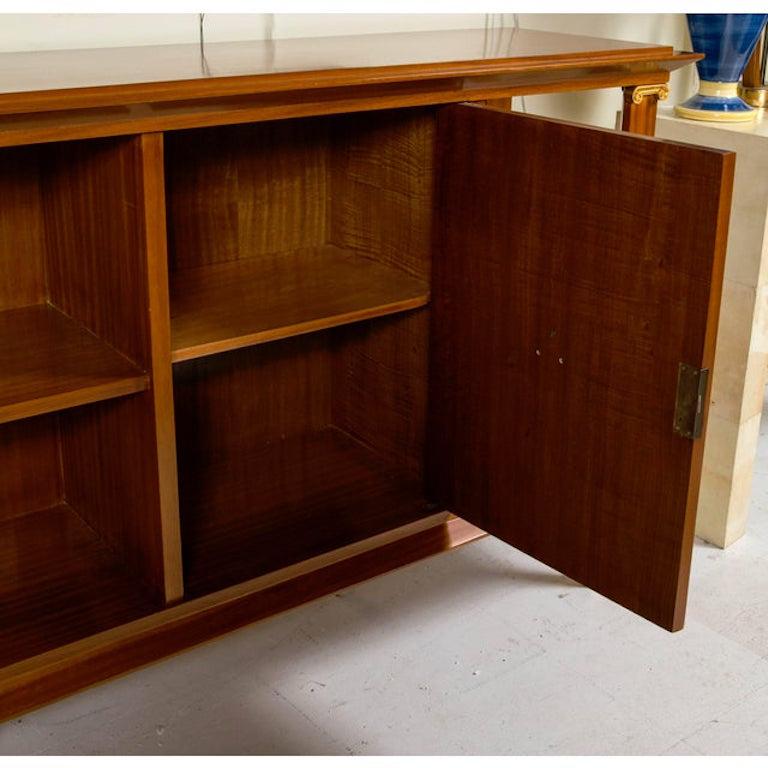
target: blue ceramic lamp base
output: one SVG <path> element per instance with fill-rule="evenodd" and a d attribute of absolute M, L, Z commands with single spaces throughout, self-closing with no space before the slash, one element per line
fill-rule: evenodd
<path fill-rule="evenodd" d="M 680 105 L 675 107 L 675 112 L 678 116 L 689 119 L 724 122 L 748 122 L 755 119 L 756 111 L 740 98 L 737 91 L 739 83 L 700 81 L 699 92 Z"/>
<path fill-rule="evenodd" d="M 687 21 L 694 50 L 705 55 L 696 65 L 700 81 L 699 92 L 676 108 L 676 114 L 682 118 L 721 122 L 747 122 L 755 119 L 756 112 L 737 95 L 738 82 L 768 18 L 768 14 L 687 14 Z"/>

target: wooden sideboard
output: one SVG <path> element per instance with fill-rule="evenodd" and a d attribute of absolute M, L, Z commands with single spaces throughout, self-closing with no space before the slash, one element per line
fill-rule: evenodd
<path fill-rule="evenodd" d="M 632 134 L 653 134 L 656 107 L 672 70 L 696 59 L 666 47 L 511 29 L 258 42 L 0 54 L 0 717 L 20 712 L 329 592 L 491 533 L 669 630 L 683 625 L 702 452 L 702 431 L 716 331 L 734 155 Z M 624 88 L 623 133 L 504 112 L 514 95 L 608 87 Z"/>

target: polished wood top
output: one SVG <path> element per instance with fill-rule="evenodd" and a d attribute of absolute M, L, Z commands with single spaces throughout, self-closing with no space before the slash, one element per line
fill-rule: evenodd
<path fill-rule="evenodd" d="M 658 69 L 674 69 L 700 57 L 693 54 L 677 54 L 672 47 L 503 27 L 496 30 L 471 29 L 259 41 L 173 45 L 9 53 L 0 53 L 0 113 L 16 113 L 67 108 L 104 106 L 311 88 L 378 84 L 414 80 L 499 74 L 582 67 L 610 67 L 647 64 Z"/>

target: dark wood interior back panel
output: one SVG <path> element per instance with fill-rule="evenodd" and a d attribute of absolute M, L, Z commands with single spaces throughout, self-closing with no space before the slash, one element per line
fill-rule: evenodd
<path fill-rule="evenodd" d="M 39 148 L 3 150 L 0 154 L 0 310 L 27 306 L 40 303 L 45 300 L 44 245 L 42 203 L 39 179 Z"/>
<path fill-rule="evenodd" d="M 326 242 L 326 199 L 327 121 L 322 119 L 270 123 L 189 131 L 166 134 L 166 166 L 171 268 L 180 269 L 321 245 Z"/>
<path fill-rule="evenodd" d="M 342 342 L 335 350 L 333 365 L 333 423 L 376 452 L 387 465 L 406 469 L 422 477 L 425 433 L 429 320 L 429 309 L 422 309 L 341 329 L 337 333 Z"/>
<path fill-rule="evenodd" d="M 733 159 L 729 154 L 515 115 L 458 106 L 446 108 L 439 116 L 440 174 L 433 287 L 430 447 L 430 480 L 435 496 L 459 515 L 666 628 L 682 627 L 695 512 L 701 445 L 676 435 L 672 429 L 679 362 L 703 367 L 712 364 Z"/>
<path fill-rule="evenodd" d="M 435 117 L 433 109 L 387 111 L 337 118 L 332 124 L 333 147 L 331 156 L 330 237 L 332 243 L 407 272 L 422 279 L 428 279 L 431 248 L 432 200 L 434 181 L 433 168 Z"/>
<path fill-rule="evenodd" d="M 231 455 L 250 450 L 266 442 L 325 427 L 331 422 L 331 358 L 326 333 L 315 333 L 307 336 L 185 362 L 174 367 L 177 442 L 181 472 L 193 477 L 197 471 L 188 464 L 199 450 L 210 456 L 225 453 Z"/>
<path fill-rule="evenodd" d="M 62 499 L 62 491 L 60 477 L 59 436 L 57 416 L 42 416 L 0 426 L 0 521 L 20 515 L 53 506 Z"/>
<path fill-rule="evenodd" d="M 242 454 L 212 455 L 201 466 L 195 495 L 189 495 L 182 489 L 182 515 L 187 595 L 193 597 L 292 565 L 429 515 L 420 480 L 408 472 L 384 467 L 377 454 L 370 451 L 339 429 L 328 428 L 266 443 Z"/>
<path fill-rule="evenodd" d="M 385 464 L 422 474 L 426 410 L 428 310 L 416 310 L 405 314 L 356 324 L 350 326 L 181 363 L 174 367 L 177 440 L 183 487 L 202 477 L 197 462 L 210 460 L 211 456 L 234 456 L 260 450 L 264 444 L 336 426 L 375 452 Z"/>
<path fill-rule="evenodd" d="M 429 271 L 431 206 L 433 184 L 434 110 L 413 109 L 329 118 L 312 118 L 168 133 L 166 157 L 171 265 L 173 270 L 334 244 L 426 279 Z"/>
<path fill-rule="evenodd" d="M 104 340 L 142 366 L 149 367 L 149 341 L 147 303 L 147 268 L 141 232 L 140 193 L 140 160 L 137 140 L 132 138 L 74 142 L 52 146 L 44 176 L 44 189 L 49 297 L 54 305 L 83 324 Z"/>
<path fill-rule="evenodd" d="M 70 410 L 61 414 L 62 465 L 65 501 L 89 524 L 135 577 L 143 582 L 148 592 L 161 604 L 164 600 L 164 568 L 159 516 L 154 426 L 150 392 Z"/>
<path fill-rule="evenodd" d="M 331 419 L 330 397 L 331 369 L 327 333 L 318 333 L 194 360 L 174 366 L 174 380 L 181 516 L 186 594 L 201 594 L 262 572 L 293 544 L 268 535 L 287 515 L 275 514 L 275 506 L 290 487 L 300 497 L 305 472 L 302 462 L 304 439 L 327 428 Z M 294 544 L 312 539 L 312 531 L 296 532 L 290 533 Z M 299 455 L 292 463 L 282 447 L 297 444 Z"/>
<path fill-rule="evenodd" d="M 430 512 L 424 501 L 422 462 L 426 384 L 426 313 L 418 311 L 400 317 L 381 319 L 182 363 L 174 367 L 182 526 L 188 594 L 200 594 L 333 549 L 418 518 Z"/>
<path fill-rule="evenodd" d="M 67 504 L 58 504 L 49 508 L 0 522 L 0 668 L 134 620 L 151 612 L 152 606 L 94 531 Z"/>

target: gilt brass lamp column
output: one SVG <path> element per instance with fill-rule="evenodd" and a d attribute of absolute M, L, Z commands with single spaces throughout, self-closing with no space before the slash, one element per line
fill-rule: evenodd
<path fill-rule="evenodd" d="M 768 106 L 768 86 L 766 86 L 766 66 L 768 62 L 768 45 L 766 45 L 766 36 L 768 30 L 766 26 L 761 34 L 751 57 L 748 62 L 743 74 L 742 81 L 739 91 L 742 98 L 753 107 L 763 108 Z"/>

